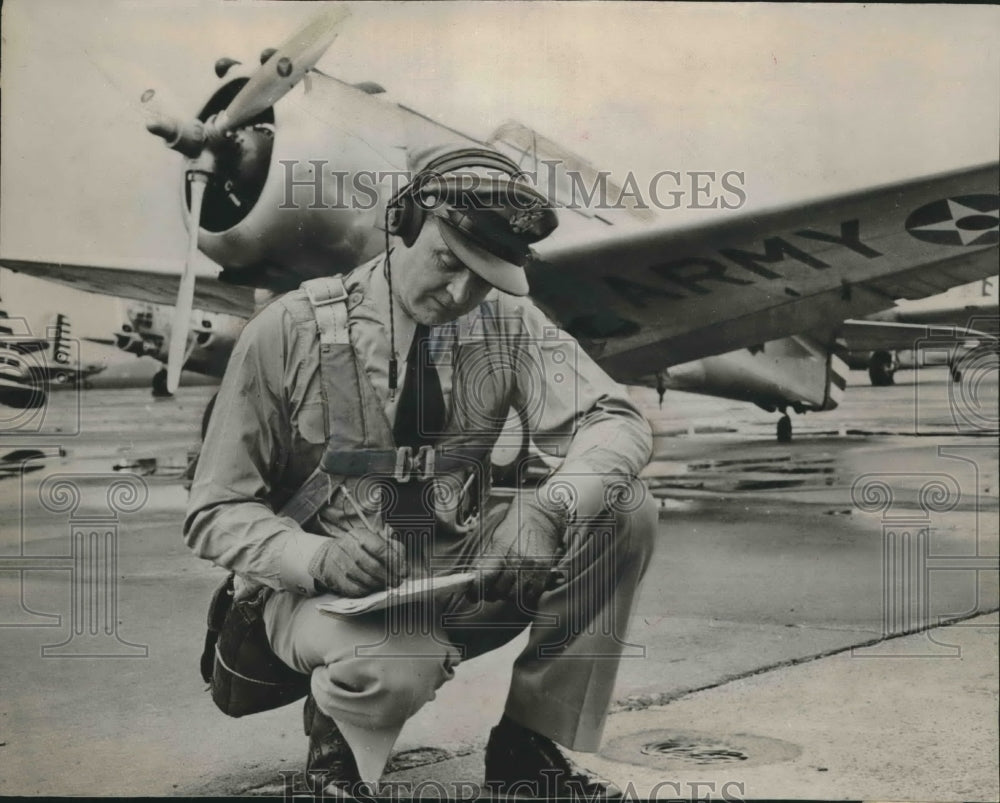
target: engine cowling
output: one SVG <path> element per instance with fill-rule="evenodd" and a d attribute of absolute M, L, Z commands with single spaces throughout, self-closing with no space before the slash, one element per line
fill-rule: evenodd
<path fill-rule="evenodd" d="M 315 108 L 321 101 L 300 86 L 275 105 L 227 136 L 217 158 L 217 170 L 206 192 L 198 241 L 200 250 L 224 269 L 222 278 L 233 283 L 267 287 L 280 292 L 296 286 L 304 279 L 349 269 L 381 251 L 380 217 L 384 209 L 377 193 L 339 176 L 353 176 L 363 164 L 366 170 L 394 169 L 357 138 L 344 137 L 330 122 L 330 108 L 317 115 Z M 248 79 L 229 76 L 197 116 L 203 121 L 225 108 Z M 185 182 L 184 203 L 189 203 L 189 193 Z M 351 92 L 362 94 L 360 90 L 344 87 Z"/>

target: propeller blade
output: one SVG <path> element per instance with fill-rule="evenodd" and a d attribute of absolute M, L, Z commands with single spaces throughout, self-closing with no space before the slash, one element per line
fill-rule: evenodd
<path fill-rule="evenodd" d="M 236 128 L 272 105 L 291 89 L 317 62 L 336 37 L 336 29 L 351 13 L 345 6 L 338 6 L 316 17 L 288 40 L 257 70 L 232 101 L 226 110 L 218 116 L 217 125 L 223 129 Z"/>
<path fill-rule="evenodd" d="M 187 343 L 191 321 L 195 283 L 195 263 L 198 247 L 198 240 L 202 202 L 206 185 L 205 178 L 196 174 L 190 186 L 189 247 L 184 270 L 180 283 L 172 321 L 168 354 L 167 377 L 167 391 L 172 394 L 177 390 L 181 372 L 187 356 Z"/>
<path fill-rule="evenodd" d="M 160 118 L 177 118 L 184 106 L 178 98 L 159 86 L 161 82 L 152 76 L 141 66 L 125 60 L 118 56 L 108 53 L 87 54 L 93 66 L 117 94 L 124 107 L 147 123 Z"/>

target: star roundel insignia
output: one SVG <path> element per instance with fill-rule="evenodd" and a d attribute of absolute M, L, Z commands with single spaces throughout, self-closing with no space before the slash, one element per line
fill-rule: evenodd
<path fill-rule="evenodd" d="M 1000 241 L 1000 195 L 978 194 L 938 200 L 919 208 L 910 214 L 905 223 L 906 230 L 917 239 L 940 245 L 975 246 L 995 245 Z"/>

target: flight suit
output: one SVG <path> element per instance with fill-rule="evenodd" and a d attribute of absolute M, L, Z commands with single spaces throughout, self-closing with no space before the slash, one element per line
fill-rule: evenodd
<path fill-rule="evenodd" d="M 559 476 L 598 475 L 607 493 L 609 514 L 596 523 L 567 529 L 557 582 L 531 611 L 512 603 L 472 603 L 459 594 L 443 601 L 430 617 L 411 611 L 410 621 L 391 622 L 383 612 L 342 620 L 321 615 L 308 565 L 325 534 L 363 526 L 361 518 L 378 517 L 381 501 L 357 478 L 302 527 L 276 513 L 315 470 L 338 412 L 324 405 L 319 367 L 320 344 L 314 315 L 303 289 L 277 299 L 249 323 L 233 354 L 220 392 L 192 489 L 184 538 L 196 553 L 274 590 L 264 610 L 268 636 L 277 655 L 296 670 L 311 674 L 311 688 L 319 708 L 335 720 L 354 751 L 363 778 L 376 779 L 403 724 L 452 675 L 459 662 L 501 645 L 530 623 L 529 644 L 516 662 L 505 711 L 517 722 L 575 750 L 597 749 L 622 650 L 639 656 L 641 647 L 626 644 L 626 627 L 636 588 L 648 563 L 655 532 L 655 508 L 635 477 L 651 455 L 650 428 L 620 387 L 605 375 L 570 337 L 553 326 L 531 302 L 494 292 L 471 314 L 432 329 L 435 359 L 449 417 L 439 446 L 491 446 L 512 407 L 522 409 L 535 445 L 562 460 L 546 486 L 557 494 Z M 389 446 L 396 401 L 388 391 L 388 290 L 381 257 L 345 276 L 350 341 L 364 382 L 369 446 Z M 440 573 L 475 562 L 482 532 L 465 534 L 431 524 L 408 549 L 414 573 Z M 396 317 L 396 339 L 405 355 L 415 324 Z M 496 521 L 501 512 L 489 509 L 481 519 Z"/>

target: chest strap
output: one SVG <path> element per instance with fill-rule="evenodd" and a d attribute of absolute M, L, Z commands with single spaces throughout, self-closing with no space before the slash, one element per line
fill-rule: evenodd
<path fill-rule="evenodd" d="M 490 454 L 487 448 L 454 446 L 439 448 L 424 446 L 415 452 L 411 447 L 389 448 L 371 448 L 365 405 L 375 401 L 374 391 L 364 393 L 349 335 L 347 293 L 342 277 L 338 275 L 310 280 L 301 284 L 315 312 L 320 344 L 320 384 L 325 414 L 327 446 L 318 466 L 278 513 L 303 524 L 329 502 L 336 489 L 347 491 L 340 479 L 375 474 L 392 477 L 398 482 L 427 480 L 438 474 L 475 470 L 482 471 Z"/>
<path fill-rule="evenodd" d="M 321 460 L 321 467 L 327 474 L 345 476 L 363 476 L 368 474 L 391 475 L 397 482 L 406 482 L 411 479 L 428 480 L 438 474 L 450 473 L 472 469 L 481 469 L 488 456 L 488 450 L 478 447 L 455 447 L 437 448 L 423 445 L 416 452 L 409 446 L 392 449 L 343 450 L 327 449 Z"/>

